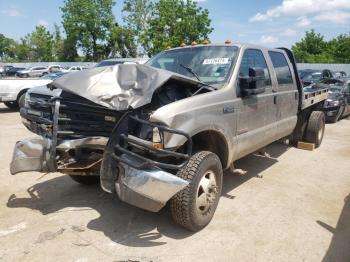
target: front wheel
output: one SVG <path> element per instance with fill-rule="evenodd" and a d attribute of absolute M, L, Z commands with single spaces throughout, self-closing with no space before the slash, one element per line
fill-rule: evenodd
<path fill-rule="evenodd" d="M 197 231 L 209 224 L 215 212 L 221 195 L 223 174 L 221 162 L 217 155 L 211 152 L 205 151 L 200 151 L 191 157 L 187 165 L 180 170 L 177 175 L 178 176 L 189 182 L 189 185 L 184 189 L 175 195 L 170 201 L 170 207 L 172 216 L 176 223 L 191 231 Z"/>

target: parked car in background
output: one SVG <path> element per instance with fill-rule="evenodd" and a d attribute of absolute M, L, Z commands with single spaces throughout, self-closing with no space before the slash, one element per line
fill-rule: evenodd
<path fill-rule="evenodd" d="M 329 69 L 319 70 L 306 69 L 304 70 L 300 70 L 299 72 L 300 78 L 304 86 L 308 86 L 314 83 L 316 83 L 324 79 L 334 78 L 333 74 Z"/>
<path fill-rule="evenodd" d="M 11 67 L 13 68 L 9 68 L 6 72 L 6 76 L 14 76 L 19 72 L 17 71 L 25 70 L 25 68 L 21 67 Z"/>
<path fill-rule="evenodd" d="M 7 65 L 5 66 L 4 67 L 4 76 L 6 76 L 9 70 L 15 67 L 11 65 Z"/>
<path fill-rule="evenodd" d="M 0 77 L 4 76 L 5 74 L 5 72 L 4 67 L 0 67 Z"/>
<path fill-rule="evenodd" d="M 334 83 L 329 83 L 329 94 L 327 99 L 324 104 L 324 111 L 326 116 L 326 120 L 333 123 L 337 122 L 341 118 L 350 114 L 350 77 L 341 81 L 331 81 Z"/>
<path fill-rule="evenodd" d="M 51 65 L 47 67 L 43 66 L 31 67 L 31 68 L 19 71 L 18 71 L 16 75 L 19 77 L 25 78 L 32 77 L 40 77 L 46 74 L 54 73 L 56 72 L 60 72 L 62 69 L 63 68 L 59 65 Z"/>
<path fill-rule="evenodd" d="M 41 66 L 36 66 L 38 67 L 33 67 L 23 70 L 18 71 L 16 75 L 19 77 L 25 78 L 32 77 L 39 77 L 43 75 L 45 73 L 47 73 L 48 69 L 47 67 Z"/>
<path fill-rule="evenodd" d="M 114 59 L 110 59 L 104 60 L 97 64 L 95 67 L 113 66 L 113 65 L 122 64 L 143 64 L 147 62 L 147 59 L 139 58 L 112 58 Z"/>
<path fill-rule="evenodd" d="M 2 102 L 8 107 L 12 109 L 16 109 L 24 105 L 24 101 L 25 95 L 28 90 L 33 87 L 40 86 L 44 86 L 50 83 L 55 79 L 56 79 L 66 73 L 59 72 L 42 76 L 40 79 L 0 79 L 0 102 Z"/>
<path fill-rule="evenodd" d="M 1 66 L 0 69 L 0 77 L 8 75 L 7 74 L 8 70 L 9 70 L 14 67 L 10 65 L 4 65 L 6 66 Z"/>
<path fill-rule="evenodd" d="M 44 72 L 43 75 L 52 73 L 61 72 L 62 72 L 63 68 L 59 65 L 51 65 L 47 67 L 47 72 Z"/>
<path fill-rule="evenodd" d="M 79 66 L 71 66 L 71 67 L 64 69 L 60 70 L 63 72 L 69 73 L 70 72 L 75 72 L 80 71 L 86 69 L 85 67 Z"/>
<path fill-rule="evenodd" d="M 337 78 L 341 79 L 347 77 L 347 76 L 346 72 L 342 71 L 336 71 L 338 72 L 334 72 L 334 77 Z"/>

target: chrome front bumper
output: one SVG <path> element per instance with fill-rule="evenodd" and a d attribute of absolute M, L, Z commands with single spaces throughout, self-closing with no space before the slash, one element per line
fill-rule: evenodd
<path fill-rule="evenodd" d="M 155 167 L 140 170 L 120 162 L 118 179 L 115 184 L 116 192 L 121 200 L 134 206 L 153 212 L 157 212 L 177 193 L 186 187 L 190 183 L 172 174 Z M 128 158 L 128 160 L 134 162 L 138 160 L 128 157 Z M 127 156 L 122 156 L 123 158 Z"/>
<path fill-rule="evenodd" d="M 158 212 L 167 202 L 172 197 L 187 186 L 190 183 L 180 178 L 157 167 L 153 167 L 142 169 L 136 169 L 123 163 L 119 163 L 118 167 L 113 171 L 115 178 L 114 182 L 115 190 L 111 191 L 104 187 L 105 181 L 101 180 L 101 187 L 108 192 L 115 192 L 122 201 L 143 209 L 154 212 Z M 57 166 L 52 156 L 52 140 L 39 136 L 38 137 L 30 138 L 16 143 L 13 154 L 12 161 L 10 165 L 10 171 L 12 175 L 22 172 L 36 171 L 41 172 L 53 172 L 57 171 Z M 63 141 L 56 146 L 56 151 L 66 151 L 81 145 L 92 147 L 103 147 L 106 142 L 105 138 L 94 137 L 96 138 L 91 138 Z M 122 158 L 137 165 L 140 160 L 123 154 Z"/>
<path fill-rule="evenodd" d="M 22 141 L 16 142 L 13 154 L 12 161 L 10 165 L 10 173 L 13 175 L 22 172 L 36 171 L 41 172 L 51 172 L 55 171 L 55 165 L 53 160 L 52 160 L 50 151 L 52 146 L 51 140 L 43 137 L 36 137 L 32 138 L 29 138 Z"/>

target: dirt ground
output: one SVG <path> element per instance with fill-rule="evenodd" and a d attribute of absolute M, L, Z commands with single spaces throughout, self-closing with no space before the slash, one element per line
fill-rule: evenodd
<path fill-rule="evenodd" d="M 10 176 L 9 169 L 13 146 L 16 141 L 33 135 L 22 126 L 18 112 L 10 111 L 0 104 L 0 177 L 1 181 L 0 200 L 0 261 L 155 261 L 345 261 L 350 262 L 350 119 L 344 119 L 338 123 L 327 125 L 325 137 L 322 146 L 314 152 L 300 150 L 277 143 L 268 147 L 267 151 L 271 157 L 251 155 L 237 162 L 236 167 L 246 171 L 245 175 L 227 173 L 224 178 L 223 194 L 216 213 L 210 225 L 198 233 L 190 233 L 173 224 L 168 207 L 158 213 L 150 213 L 130 206 L 119 201 L 116 196 L 105 193 L 97 186 L 85 187 L 60 174 L 51 174 L 44 176 L 38 173 L 27 173 Z"/>

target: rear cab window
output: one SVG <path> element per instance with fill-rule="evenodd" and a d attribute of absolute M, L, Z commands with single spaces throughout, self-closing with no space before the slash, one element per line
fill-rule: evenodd
<path fill-rule="evenodd" d="M 275 51 L 268 51 L 271 60 L 276 74 L 278 85 L 288 85 L 293 84 L 293 78 L 290 69 L 289 65 L 286 58 L 283 53 Z"/>

